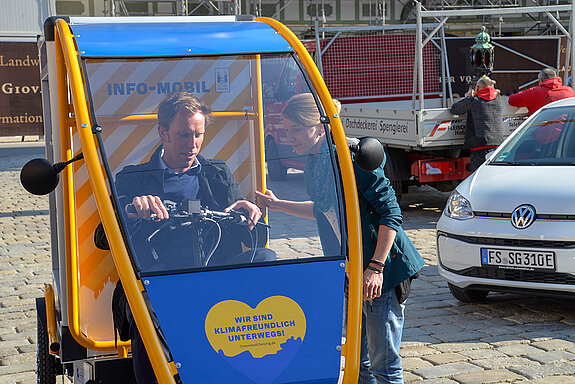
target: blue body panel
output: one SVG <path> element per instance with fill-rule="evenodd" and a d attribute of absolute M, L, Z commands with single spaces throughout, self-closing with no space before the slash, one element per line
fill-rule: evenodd
<path fill-rule="evenodd" d="M 344 260 L 326 260 L 322 261 L 283 265 L 254 267 L 146 277 L 149 282 L 146 288 L 167 340 L 175 362 L 182 365 L 178 370 L 184 383 L 197 383 L 212 384 L 223 383 L 246 384 L 250 383 L 265 384 L 293 383 L 336 384 L 339 376 L 341 353 L 338 349 L 342 339 L 344 284 Z M 268 344 L 275 344 L 275 349 L 261 351 Z M 220 337 L 219 341 L 214 341 L 214 337 Z M 237 348 L 235 352 L 229 348 Z"/>
<path fill-rule="evenodd" d="M 175 56 L 236 54 L 288 52 L 293 51 L 285 39 L 278 34 L 274 29 L 265 23 L 252 21 L 218 22 L 175 22 L 161 23 L 96 23 L 71 25 L 73 33 L 76 37 L 79 52 L 82 57 L 165 57 Z"/>

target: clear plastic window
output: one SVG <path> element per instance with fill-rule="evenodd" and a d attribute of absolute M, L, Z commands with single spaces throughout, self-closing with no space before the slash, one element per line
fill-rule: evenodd
<path fill-rule="evenodd" d="M 278 262 L 319 257 L 345 257 L 342 249 L 341 200 L 336 174 L 334 149 L 329 140 L 329 126 L 318 123 L 312 126 L 300 124 L 298 133 L 285 128 L 283 110 L 295 94 L 311 95 L 305 79 L 293 57 L 286 54 L 162 59 L 102 59 L 86 61 L 92 105 L 98 123 L 102 128 L 101 136 L 119 213 L 137 267 L 143 273 L 169 273 L 203 268 Z M 279 200 L 291 203 L 279 210 L 268 201 L 271 192 Z M 304 149 L 299 141 L 309 138 L 316 144 Z M 312 95 L 315 116 L 319 118 L 320 110 Z M 202 107 L 190 102 L 194 97 Z"/>

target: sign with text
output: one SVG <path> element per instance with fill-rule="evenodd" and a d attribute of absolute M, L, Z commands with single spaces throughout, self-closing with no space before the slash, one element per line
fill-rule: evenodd
<path fill-rule="evenodd" d="M 503 95 L 509 95 L 529 87 L 537 85 L 536 79 L 539 71 L 547 66 L 555 68 L 559 66 L 559 76 L 563 77 L 565 69 L 564 65 L 567 40 L 565 38 L 544 36 L 520 37 L 494 37 L 492 41 L 496 44 L 494 52 L 494 69 L 490 77 L 496 81 L 496 88 L 500 90 Z M 446 38 L 447 50 L 449 59 L 450 81 L 455 97 L 463 96 L 468 90 L 476 75 L 471 65 L 470 54 L 470 48 L 475 42 L 474 38 L 457 38 Z"/>
<path fill-rule="evenodd" d="M 36 44 L 27 42 L 0 42 L 0 136 L 43 135 L 43 121 L 38 52 Z"/>

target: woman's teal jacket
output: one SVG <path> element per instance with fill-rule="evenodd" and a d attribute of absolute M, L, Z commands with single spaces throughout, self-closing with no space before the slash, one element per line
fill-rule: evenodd
<path fill-rule="evenodd" d="M 396 235 L 393 245 L 385 263 L 383 292 L 387 292 L 403 281 L 415 274 L 424 266 L 425 262 L 402 228 L 402 216 L 400 207 L 396 199 L 394 191 L 384 173 L 385 157 L 380 167 L 371 172 L 362 169 L 353 161 L 358 193 L 362 232 L 363 266 L 365 271 L 374 253 L 376 246 L 378 229 L 380 225 L 384 225 L 396 231 Z"/>

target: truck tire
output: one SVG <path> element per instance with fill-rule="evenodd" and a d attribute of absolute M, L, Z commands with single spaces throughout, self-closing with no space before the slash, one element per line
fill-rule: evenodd
<path fill-rule="evenodd" d="M 489 291 L 485 290 L 478 290 L 466 288 L 460 288 L 450 283 L 448 283 L 449 288 L 453 297 L 460 301 L 468 303 L 483 301 L 488 295 Z"/>
<path fill-rule="evenodd" d="M 274 139 L 270 138 L 271 139 L 266 140 L 266 147 L 265 151 L 267 164 L 268 168 L 268 174 L 271 180 L 276 181 L 281 181 L 285 179 L 287 174 L 287 168 L 281 164 L 279 152 L 277 146 Z"/>
<path fill-rule="evenodd" d="M 399 205 L 400 202 L 401 203 L 402 198 L 402 194 L 403 182 L 399 180 L 390 180 L 390 183 L 392 187 L 394 190 L 396 199 Z"/>
<path fill-rule="evenodd" d="M 56 384 L 56 377 L 60 370 L 58 368 L 59 364 L 56 357 L 49 353 L 49 343 L 47 330 L 43 322 L 40 318 L 40 315 L 37 315 L 37 348 L 38 346 L 37 355 L 37 384 Z"/>

